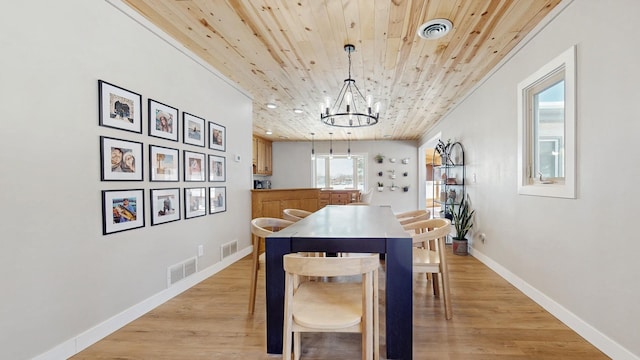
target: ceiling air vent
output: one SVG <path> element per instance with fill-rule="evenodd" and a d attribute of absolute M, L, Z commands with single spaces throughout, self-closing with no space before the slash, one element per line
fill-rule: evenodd
<path fill-rule="evenodd" d="M 452 26 L 451 20 L 443 19 L 433 19 L 423 24 L 418 28 L 417 33 L 418 36 L 424 39 L 436 39 L 444 36 L 451 30 Z"/>

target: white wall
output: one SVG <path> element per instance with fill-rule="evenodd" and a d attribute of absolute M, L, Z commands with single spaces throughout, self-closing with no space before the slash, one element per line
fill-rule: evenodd
<path fill-rule="evenodd" d="M 472 245 L 474 255 L 491 266 L 613 358 L 618 359 L 637 359 L 640 355 L 638 328 L 640 321 L 640 288 L 637 284 L 640 263 L 637 259 L 640 247 L 635 227 L 640 169 L 637 165 L 640 153 L 637 143 L 640 126 L 637 117 L 640 51 L 636 45 L 640 32 L 635 24 L 640 11 L 640 2 L 629 0 L 606 2 L 598 0 L 580 0 L 571 3 L 535 37 L 423 139 L 441 131 L 443 138 L 455 138 L 465 145 L 468 177 L 477 174 L 477 183 L 469 186 L 468 191 L 477 214 Z M 517 131 L 516 84 L 573 44 L 577 44 L 577 159 L 577 200 L 517 195 L 516 169 Z M 616 31 L 600 31 L 603 23 Z M 486 233 L 486 243 L 479 241 L 479 233 Z"/>
<path fill-rule="evenodd" d="M 166 290 L 166 267 L 197 255 L 197 245 L 204 245 L 205 255 L 199 258 L 199 269 L 207 269 L 220 262 L 220 243 L 238 239 L 240 249 L 249 247 L 250 237 L 247 225 L 250 217 L 252 101 L 245 93 L 232 87 L 209 69 L 197 63 L 105 1 L 66 0 L 54 3 L 38 0 L 26 2 L 13 2 L 0 11 L 1 55 L 0 102 L 3 108 L 0 154 L 3 170 L 0 174 L 0 201 L 2 205 L 0 255 L 3 275 L 0 279 L 0 359 L 28 359 L 62 344 L 68 345 L 59 355 L 74 351 L 73 338 L 112 319 L 126 310 Z M 227 136 L 227 158 L 227 212 L 151 227 L 148 207 L 150 188 L 215 186 L 211 183 L 149 183 L 148 144 L 179 148 L 208 153 L 215 151 L 147 136 L 147 98 L 166 103 L 185 111 L 226 126 Z M 143 95 L 143 135 L 98 126 L 97 82 L 99 78 Z M 100 182 L 99 139 L 100 134 L 144 143 L 144 182 Z M 102 236 L 101 189 L 145 188 L 146 224 L 144 228 Z M 241 155 L 242 162 L 233 162 L 233 154 Z"/>
<path fill-rule="evenodd" d="M 424 202 L 418 199 L 418 150 L 415 141 L 351 141 L 351 148 L 352 154 L 364 154 L 368 160 L 367 177 L 366 181 L 368 188 L 375 188 L 371 204 L 380 205 L 390 205 L 395 213 L 425 207 Z M 310 156 L 311 152 L 311 142 L 273 142 L 273 174 L 271 178 L 273 188 L 289 188 L 312 187 L 312 172 Z M 315 154 L 329 154 L 330 142 L 325 141 L 315 141 Z M 333 141 L 334 154 L 346 154 L 348 146 L 346 141 Z M 392 192 L 389 188 L 392 181 L 398 186 L 409 185 L 409 191 L 404 193 L 401 188 Z M 379 153 L 386 156 L 383 164 L 377 164 L 373 158 Z M 384 192 L 376 191 L 378 181 L 382 181 L 385 185 Z M 396 170 L 396 180 L 390 179 L 388 170 Z M 401 164 L 402 158 L 409 158 L 408 164 Z M 396 158 L 396 163 L 389 162 L 389 158 Z M 404 171 L 408 172 L 408 177 L 402 177 Z M 378 171 L 383 171 L 383 177 L 378 176 Z"/>

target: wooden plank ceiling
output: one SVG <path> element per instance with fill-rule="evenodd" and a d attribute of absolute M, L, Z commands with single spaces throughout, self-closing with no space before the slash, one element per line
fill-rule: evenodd
<path fill-rule="evenodd" d="M 350 130 L 352 140 L 395 139 L 417 139 L 432 126 L 465 95 L 530 31 L 562 0 L 128 0 L 123 1 L 248 92 L 253 96 L 253 133 L 274 140 L 310 140 L 313 131 L 316 140 L 328 139 L 331 131 L 335 140 L 346 140 Z M 350 129 L 330 127 L 319 122 L 319 105 L 327 95 L 335 99 L 348 73 L 348 61 L 343 46 L 348 43 L 355 44 L 356 50 L 352 55 L 352 75 L 361 91 L 371 95 L 382 103 L 380 122 L 375 126 Z M 435 18 L 447 18 L 454 24 L 451 32 L 440 39 L 424 40 L 415 34 L 422 23 Z M 277 109 L 267 109 L 266 103 L 276 103 Z M 303 109 L 301 114 L 294 113 L 293 109 Z M 272 135 L 264 134 L 271 129 Z"/>

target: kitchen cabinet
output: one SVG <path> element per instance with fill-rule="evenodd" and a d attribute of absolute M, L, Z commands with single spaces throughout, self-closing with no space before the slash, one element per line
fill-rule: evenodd
<path fill-rule="evenodd" d="M 272 142 L 266 139 L 254 136 L 253 141 L 253 173 L 259 175 L 272 175 Z"/>
<path fill-rule="evenodd" d="M 282 218 L 282 211 L 287 208 L 294 208 L 314 212 L 319 209 L 318 202 L 320 189 L 308 188 L 306 189 L 276 189 L 252 190 L 252 218 L 263 217 L 267 217 Z"/>
<path fill-rule="evenodd" d="M 345 205 L 354 202 L 360 201 L 360 190 L 336 190 L 328 189 L 326 190 L 321 190 L 319 197 L 319 207 L 321 208 L 327 205 Z"/>

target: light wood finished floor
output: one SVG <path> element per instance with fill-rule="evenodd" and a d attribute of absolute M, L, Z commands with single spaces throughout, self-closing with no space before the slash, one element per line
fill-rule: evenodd
<path fill-rule="evenodd" d="M 454 319 L 445 321 L 441 299 L 436 298 L 426 289 L 427 281 L 417 276 L 414 285 L 414 359 L 462 360 L 531 359 L 560 359 L 565 360 L 610 359 L 473 257 L 449 255 Z M 238 262 L 150 312 L 78 354 L 71 359 L 190 359 L 279 359 L 279 355 L 266 355 L 265 334 L 264 272 L 260 271 L 256 309 L 254 316 L 247 315 L 247 304 L 249 292 L 250 256 Z M 310 334 L 303 337 L 303 359 L 360 359 L 360 334 Z M 381 318 L 381 355 L 386 355 L 383 312 Z M 380 280 L 382 302 L 385 281 Z"/>

